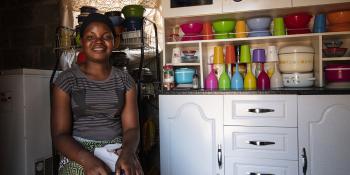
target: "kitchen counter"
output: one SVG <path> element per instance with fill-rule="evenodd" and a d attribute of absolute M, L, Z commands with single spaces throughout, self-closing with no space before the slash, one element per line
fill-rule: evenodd
<path fill-rule="evenodd" d="M 255 95 L 261 94 L 286 94 L 307 95 L 325 95 L 346 94 L 350 94 L 350 88 L 342 89 L 338 89 L 320 88 L 314 87 L 312 88 L 283 88 L 268 90 L 263 91 L 257 90 L 246 90 L 236 91 L 232 90 L 222 91 L 219 90 L 213 91 L 201 89 L 196 90 L 192 89 L 174 89 L 170 91 L 164 90 L 159 91 L 159 94 L 164 95 L 252 95 L 257 94 Z"/>

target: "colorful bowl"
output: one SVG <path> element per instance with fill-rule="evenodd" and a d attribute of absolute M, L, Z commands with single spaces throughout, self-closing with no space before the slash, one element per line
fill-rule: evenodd
<path fill-rule="evenodd" d="M 327 19 L 330 25 L 331 24 L 335 24 L 350 23 L 350 10 L 345 10 L 343 11 L 338 11 L 327 13 Z"/>
<path fill-rule="evenodd" d="M 295 13 L 284 16 L 284 20 L 285 26 L 289 29 L 306 28 L 308 28 L 308 25 L 312 17 L 313 16 L 305 12 L 301 12 L 299 13 Z"/>
<path fill-rule="evenodd" d="M 189 35 L 196 34 L 200 34 L 202 31 L 203 27 L 203 23 L 198 21 L 195 21 L 186 23 L 180 25 L 181 30 L 186 34 Z"/>
<path fill-rule="evenodd" d="M 145 8 L 143 6 L 139 5 L 127 5 L 122 8 L 122 12 L 125 18 L 134 17 L 143 17 L 144 11 L 145 13 Z"/>
<path fill-rule="evenodd" d="M 327 65 L 324 70 L 325 70 L 325 78 L 327 82 L 350 82 L 350 65 L 342 64 L 329 64 L 331 65 Z"/>
<path fill-rule="evenodd" d="M 233 19 L 219 19 L 221 20 L 217 20 L 213 22 L 212 23 L 213 28 L 215 33 L 218 34 L 228 33 L 233 32 L 233 31 L 235 27 L 236 21 Z"/>
<path fill-rule="evenodd" d="M 252 31 L 265 30 L 270 28 L 270 23 L 271 25 L 272 18 L 268 16 L 264 16 L 266 17 L 256 17 L 247 19 L 246 22 L 248 26 L 248 28 Z"/>
<path fill-rule="evenodd" d="M 344 56 L 347 50 L 347 48 L 342 48 L 332 47 L 328 47 L 330 48 L 326 48 L 322 49 L 323 51 L 324 56 L 327 57 L 340 57 Z"/>

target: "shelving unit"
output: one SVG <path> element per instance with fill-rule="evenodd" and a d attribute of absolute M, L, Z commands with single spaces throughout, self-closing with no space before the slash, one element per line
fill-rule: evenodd
<path fill-rule="evenodd" d="M 316 79 L 315 86 L 320 87 L 326 86 L 325 85 L 323 70 L 324 65 L 339 61 L 350 61 L 350 49 L 344 57 L 336 57 L 328 58 L 322 56 L 323 41 L 326 39 L 333 39 L 337 38 L 343 40 L 345 47 L 350 48 L 350 31 L 344 32 L 337 32 L 317 33 L 313 33 L 294 35 L 275 36 L 255 37 L 241 38 L 219 39 L 205 40 L 165 42 L 165 51 L 163 59 L 163 64 L 170 64 L 174 66 L 180 67 L 187 66 L 194 66 L 199 67 L 198 70 L 200 70 L 200 75 L 201 87 L 203 87 L 204 81 L 204 77 L 209 73 L 205 67 L 208 63 L 208 59 L 210 56 L 210 50 L 212 50 L 211 46 L 212 47 L 219 45 L 223 46 L 227 44 L 239 45 L 244 44 L 249 44 L 253 48 L 263 48 L 269 45 L 275 45 L 279 48 L 290 45 L 308 45 L 312 46 L 315 50 L 314 63 L 314 72 Z M 200 52 L 199 57 L 200 63 L 186 63 L 172 64 L 171 59 L 172 49 L 176 47 L 185 48 L 187 47 L 198 48 Z"/>

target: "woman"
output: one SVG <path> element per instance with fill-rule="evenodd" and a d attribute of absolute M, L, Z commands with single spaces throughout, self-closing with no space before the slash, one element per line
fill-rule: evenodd
<path fill-rule="evenodd" d="M 110 174 L 111 171 L 103 162 L 93 155 L 92 151 L 97 147 L 101 147 L 107 144 L 114 143 L 122 143 L 123 147 L 116 165 L 116 174 L 121 174 L 121 170 L 127 175 L 137 175 L 142 174 L 142 169 L 137 159 L 136 152 L 139 141 L 139 133 L 138 114 L 135 84 L 130 75 L 116 68 L 112 67 L 109 63 L 109 57 L 113 49 L 115 34 L 112 23 L 109 18 L 101 14 L 90 14 L 84 21 L 80 29 L 82 51 L 86 56 L 86 62 L 78 66 L 74 66 L 61 73 L 57 78 L 54 84 L 53 95 L 52 122 L 51 120 L 53 142 L 56 148 L 62 155 L 59 171 L 59 174 L 90 175 L 103 175 Z"/>

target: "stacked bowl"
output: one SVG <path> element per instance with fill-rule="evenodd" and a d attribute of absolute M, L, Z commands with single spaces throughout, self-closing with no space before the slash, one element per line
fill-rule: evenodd
<path fill-rule="evenodd" d="M 330 32 L 337 32 L 346 31 L 350 31 L 350 10 L 346 10 L 342 11 L 338 11 L 327 13 L 327 19 L 329 24 L 327 29 L 329 33 Z"/>
<path fill-rule="evenodd" d="M 271 36 L 270 27 L 271 21 L 272 21 L 271 17 L 267 16 L 263 16 L 261 17 L 256 17 L 250 18 L 246 20 L 249 30 L 249 32 L 248 37 L 252 37 L 267 36 Z"/>
<path fill-rule="evenodd" d="M 180 27 L 184 35 L 181 40 L 183 41 L 198 40 L 202 40 L 202 38 L 201 34 L 203 27 L 203 23 L 198 21 L 191 21 L 193 22 L 188 22 L 180 25 Z"/>
<path fill-rule="evenodd" d="M 343 42 L 341 40 L 333 39 L 328 39 L 330 40 L 326 40 L 322 43 L 327 47 L 322 49 L 324 57 L 340 57 L 344 56 L 347 50 L 347 48 L 341 48 L 341 46 Z"/>
<path fill-rule="evenodd" d="M 139 5 L 127 5 L 122 8 L 122 12 L 125 18 L 124 24 L 124 28 L 128 31 L 132 31 L 141 30 L 141 28 L 143 25 L 143 15 L 145 11 L 145 9 L 143 6 Z"/>
<path fill-rule="evenodd" d="M 312 17 L 313 16 L 308 13 L 304 12 L 300 12 L 298 13 L 294 13 L 284 16 L 284 22 L 287 29 L 287 33 L 288 35 L 299 34 L 310 33 L 311 31 L 309 28 L 309 23 Z"/>
<path fill-rule="evenodd" d="M 217 39 L 222 39 L 233 38 L 236 36 L 233 34 L 236 23 L 237 22 L 233 19 L 220 19 L 212 22 L 212 25 L 215 33 L 214 38 Z"/>

